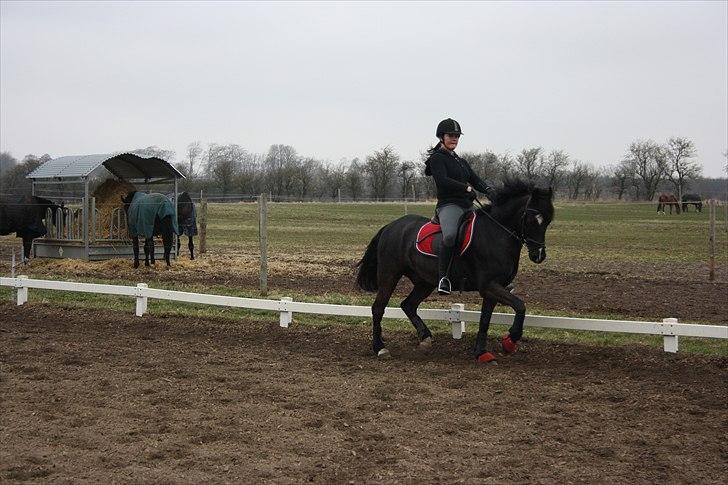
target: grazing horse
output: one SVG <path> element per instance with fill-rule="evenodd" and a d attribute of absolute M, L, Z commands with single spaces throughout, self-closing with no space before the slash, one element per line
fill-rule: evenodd
<path fill-rule="evenodd" d="M 667 194 L 665 193 L 661 193 L 658 199 L 657 213 L 665 214 L 665 205 L 669 206 L 670 214 L 672 214 L 674 205 L 676 213 L 680 215 L 680 206 L 677 199 L 675 195 L 671 193 Z"/>
<path fill-rule="evenodd" d="M 552 189 L 542 189 L 520 180 L 511 179 L 505 181 L 503 188 L 496 192 L 489 209 L 479 209 L 469 248 L 454 260 L 451 271 L 452 281 L 464 291 L 478 291 L 483 298 L 479 329 L 473 353 L 479 362 L 489 362 L 495 359 L 492 353 L 486 351 L 486 338 L 493 310 L 498 303 L 510 306 L 515 312 L 514 323 L 502 340 L 503 350 L 507 353 L 515 352 L 522 335 L 526 309 L 523 301 L 506 289 L 517 273 L 522 246 L 527 245 L 529 258 L 537 265 L 546 259 L 545 233 L 554 215 Z M 419 229 L 429 220 L 421 216 L 409 215 L 400 218 L 383 227 L 372 239 L 358 265 L 357 283 L 361 289 L 378 293 L 372 307 L 373 323 L 373 352 L 382 358 L 389 355 L 382 338 L 381 321 L 387 304 L 399 280 L 406 275 L 415 287 L 400 305 L 416 330 L 421 346 L 430 346 L 433 336 L 417 313 L 418 306 L 436 287 L 438 279 L 437 258 L 422 254 L 416 247 Z"/>
<path fill-rule="evenodd" d="M 689 205 L 693 205 L 697 212 L 702 212 L 702 204 L 703 206 L 702 197 L 698 194 L 684 194 L 682 198 L 682 210 L 687 213 Z"/>
<path fill-rule="evenodd" d="M 62 207 L 45 198 L 29 195 L 25 195 L 18 199 L 4 198 L 0 202 L 0 235 L 6 235 L 16 231 L 16 237 L 22 238 L 23 244 L 23 262 L 28 263 L 33 239 L 44 236 L 47 232 L 45 221 L 47 209 L 51 209 L 53 225 L 55 224 L 57 209 Z"/>
<path fill-rule="evenodd" d="M 169 199 L 165 195 L 157 193 L 147 194 L 131 190 L 127 195 L 121 197 L 127 217 L 129 232 L 133 239 L 134 268 L 139 268 L 139 249 L 138 244 L 140 234 L 145 238 L 144 250 L 145 256 L 145 266 L 150 266 L 150 257 L 151 264 L 155 264 L 155 252 L 153 236 L 162 235 L 164 250 L 164 256 L 167 266 L 170 266 L 170 256 L 173 239 L 173 235 L 178 232 L 177 223 L 174 217 L 174 207 Z"/>
<path fill-rule="evenodd" d="M 179 197 L 177 205 L 177 220 L 179 228 L 179 236 L 184 235 L 188 236 L 188 246 L 190 253 L 190 259 L 194 261 L 194 248 L 193 237 L 198 234 L 196 219 L 196 210 L 191 198 L 187 192 L 183 192 Z M 181 238 L 178 238 L 177 249 L 178 255 L 181 245 Z"/>

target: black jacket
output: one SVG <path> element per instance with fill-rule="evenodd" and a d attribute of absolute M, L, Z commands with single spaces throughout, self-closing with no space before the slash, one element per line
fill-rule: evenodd
<path fill-rule="evenodd" d="M 434 152 L 425 163 L 426 169 L 424 174 L 433 176 L 437 189 L 437 207 L 453 203 L 465 208 L 471 207 L 476 192 L 467 192 L 468 184 L 480 192 L 488 194 L 491 189 L 472 169 L 466 160 L 462 159 L 456 153 L 441 148 Z"/>

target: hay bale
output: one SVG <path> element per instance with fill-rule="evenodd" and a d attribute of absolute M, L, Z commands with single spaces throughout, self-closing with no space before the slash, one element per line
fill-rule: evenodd
<path fill-rule="evenodd" d="M 124 196 L 130 191 L 137 190 L 132 184 L 124 180 L 111 179 L 107 179 L 94 191 L 92 195 L 96 200 L 97 217 L 96 224 L 97 237 L 102 238 L 108 238 L 112 224 L 116 225 L 112 218 L 112 214 L 115 208 L 122 208 L 123 206 L 121 199 Z M 121 232 L 122 236 L 126 237 L 126 227 L 124 226 Z M 116 234 L 120 232 L 115 228 L 114 233 Z"/>

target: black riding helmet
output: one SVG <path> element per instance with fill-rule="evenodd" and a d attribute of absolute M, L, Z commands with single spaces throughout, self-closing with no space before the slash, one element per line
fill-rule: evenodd
<path fill-rule="evenodd" d="M 463 134 L 459 123 L 453 119 L 449 118 L 443 120 L 437 125 L 436 134 L 436 138 L 441 138 L 446 134 L 456 134 L 461 135 Z"/>

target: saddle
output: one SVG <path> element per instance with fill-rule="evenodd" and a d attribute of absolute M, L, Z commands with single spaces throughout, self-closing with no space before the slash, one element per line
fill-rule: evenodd
<path fill-rule="evenodd" d="M 442 241 L 442 236 L 441 227 L 438 220 L 435 215 L 432 220 L 424 224 L 418 232 L 416 240 L 416 247 L 419 252 L 427 256 L 437 257 Z M 464 215 L 459 225 L 458 236 L 456 246 L 460 248 L 458 256 L 462 256 L 469 247 L 472 241 L 475 221 L 477 217 L 475 211 L 469 211 Z"/>

